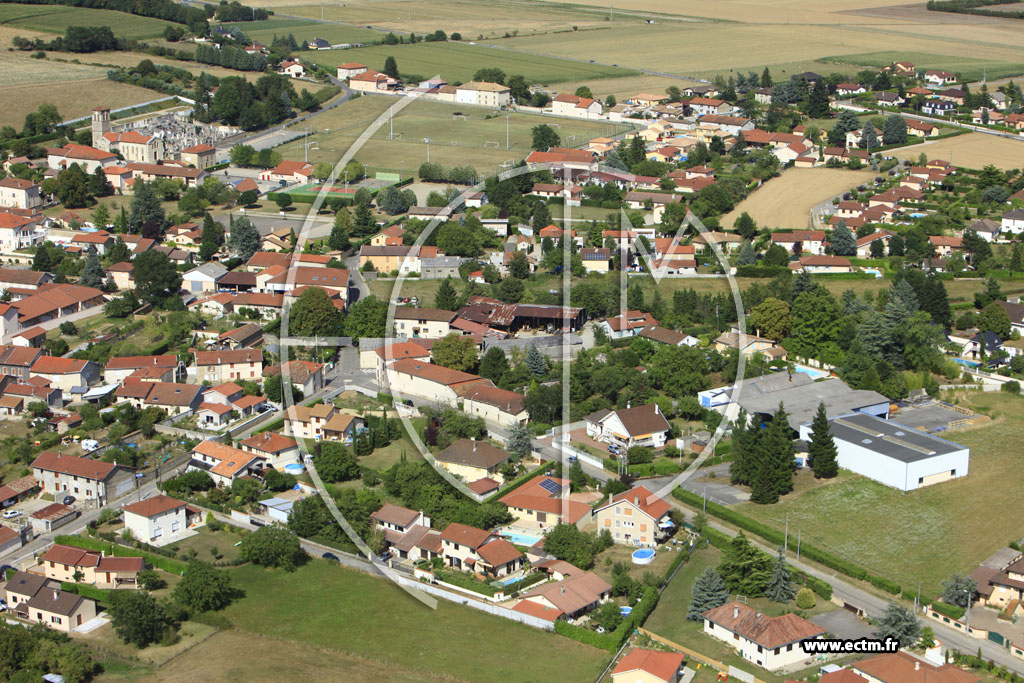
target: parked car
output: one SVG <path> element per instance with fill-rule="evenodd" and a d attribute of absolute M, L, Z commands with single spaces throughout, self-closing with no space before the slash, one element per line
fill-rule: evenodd
<path fill-rule="evenodd" d="M 65 505 L 70 505 L 74 503 L 76 499 L 75 497 L 70 495 L 65 495 L 61 502 Z"/>
<path fill-rule="evenodd" d="M 3 519 L 11 519 L 19 517 L 23 514 L 20 510 L 5 510 L 3 513 Z"/>
<path fill-rule="evenodd" d="M 338 556 L 330 552 L 325 552 L 321 555 L 323 559 L 332 561 L 339 562 L 340 560 Z"/>

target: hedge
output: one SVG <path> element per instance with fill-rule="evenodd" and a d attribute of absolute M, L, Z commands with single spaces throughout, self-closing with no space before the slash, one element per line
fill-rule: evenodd
<path fill-rule="evenodd" d="M 930 608 L 933 611 L 950 618 L 958 620 L 962 618 L 965 614 L 965 608 L 949 604 L 936 600 L 931 603 Z"/>
<path fill-rule="evenodd" d="M 111 591 L 100 589 L 88 584 L 80 584 L 72 582 L 62 582 L 61 587 L 64 591 L 77 594 L 103 604 L 109 604 Z"/>
<path fill-rule="evenodd" d="M 67 545 L 97 552 L 107 552 L 113 556 L 128 557 L 135 557 L 142 556 L 145 562 L 150 565 L 171 573 L 180 575 L 186 568 L 186 563 L 172 558 L 96 539 L 77 536 L 59 535 L 54 538 L 55 544 Z"/>
<path fill-rule="evenodd" d="M 790 272 L 788 268 L 783 266 L 740 265 L 736 267 L 735 275 L 739 277 L 764 278 L 770 278 L 775 277 L 783 273 Z"/>
<path fill-rule="evenodd" d="M 824 581 L 808 574 L 798 569 L 794 569 L 793 573 L 799 583 L 808 588 L 821 597 L 826 600 L 830 600 L 833 593 L 833 589 L 831 585 Z"/>
<path fill-rule="evenodd" d="M 656 589 L 649 587 L 645 589 L 644 595 L 640 602 L 634 606 L 630 614 L 626 616 L 617 628 L 611 633 L 598 633 L 589 629 L 573 625 L 561 620 L 555 622 L 555 632 L 582 643 L 614 653 L 626 640 L 633 633 L 634 629 L 642 625 L 658 603 L 660 596 Z"/>
<path fill-rule="evenodd" d="M 488 584 L 484 584 L 469 577 L 456 572 L 451 573 L 436 571 L 434 573 L 437 579 L 446 583 L 466 589 L 474 592 L 493 597 L 498 590 L 497 588 Z"/>
<path fill-rule="evenodd" d="M 902 590 L 899 585 L 884 578 L 869 574 L 867 570 L 808 543 L 802 543 L 801 554 L 811 560 L 858 580 L 869 581 L 874 585 L 893 594 L 899 594 Z M 765 524 L 746 517 L 718 504 L 708 501 L 705 508 L 708 513 L 761 537 L 775 545 L 785 545 L 784 533 Z M 700 507 L 705 504 L 701 497 L 689 491 L 677 487 L 672 495 L 679 500 L 692 506 Z"/>

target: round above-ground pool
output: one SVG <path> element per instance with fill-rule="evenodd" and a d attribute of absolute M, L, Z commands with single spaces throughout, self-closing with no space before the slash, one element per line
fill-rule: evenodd
<path fill-rule="evenodd" d="M 632 563 L 640 565 L 646 565 L 652 563 L 655 557 L 655 550 L 648 548 L 642 548 L 632 552 Z"/>
<path fill-rule="evenodd" d="M 284 468 L 286 473 L 294 475 L 298 475 L 303 473 L 305 468 L 301 463 L 297 463 L 286 464 Z"/>
<path fill-rule="evenodd" d="M 620 606 L 619 609 L 620 609 L 620 613 L 623 617 L 628 616 L 631 612 L 633 607 L 629 606 Z"/>

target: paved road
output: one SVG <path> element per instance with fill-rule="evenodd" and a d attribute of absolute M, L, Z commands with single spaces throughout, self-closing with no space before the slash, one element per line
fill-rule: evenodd
<path fill-rule="evenodd" d="M 876 595 L 848 582 L 846 578 L 830 570 L 824 570 L 795 557 L 793 552 L 789 552 L 787 560 L 791 565 L 833 586 L 833 596 L 864 610 L 869 617 L 878 617 L 883 613 L 890 600 Z M 985 659 L 989 659 L 1019 673 L 1024 673 L 1024 662 L 1010 654 L 1007 650 L 986 639 L 975 639 L 931 619 L 922 619 L 923 624 L 932 627 L 937 638 L 943 642 L 947 649 L 956 649 L 962 652 L 974 653 L 980 648 Z M 737 531 L 715 519 L 709 519 L 710 526 L 730 536 L 737 536 Z M 757 536 L 747 536 L 753 544 L 772 556 L 778 550 L 763 543 Z M 675 507 L 688 512 L 694 512 L 691 508 L 670 497 L 669 502 Z"/>

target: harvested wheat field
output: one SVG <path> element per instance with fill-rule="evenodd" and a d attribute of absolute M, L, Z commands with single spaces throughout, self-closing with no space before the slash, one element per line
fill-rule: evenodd
<path fill-rule="evenodd" d="M 636 76 L 638 77 L 597 79 L 559 83 L 554 88 L 557 92 L 574 93 L 576 89 L 582 86 L 589 87 L 596 98 L 604 100 L 608 95 L 613 95 L 621 102 L 630 96 L 640 93 L 663 94 L 670 85 L 682 88 L 700 83 L 699 81 L 658 76 Z"/>
<path fill-rule="evenodd" d="M 114 82 L 105 78 L 63 82 L 58 88 L 49 83 L 3 88 L 5 106 L 0 111 L 0 125 L 11 125 L 20 129 L 24 123 L 25 115 L 37 109 L 40 104 L 45 102 L 54 104 L 65 120 L 88 115 L 94 108 L 102 105 L 115 109 L 159 99 L 164 96 L 156 92 L 128 84 Z"/>
<path fill-rule="evenodd" d="M 957 166 L 973 168 L 981 168 L 988 164 L 993 164 L 1003 170 L 1020 168 L 1024 163 L 1024 139 L 1017 140 L 980 133 L 971 133 L 934 142 L 930 142 L 899 149 L 893 152 L 894 156 L 901 159 L 917 159 L 922 152 L 930 158 L 946 160 Z"/>
<path fill-rule="evenodd" d="M 733 211 L 725 215 L 722 220 L 722 225 L 730 229 L 743 211 L 747 211 L 760 227 L 796 229 L 808 229 L 811 208 L 877 175 L 869 169 L 854 171 L 845 169 L 811 168 L 792 168 L 784 171 L 781 176 L 770 180 L 735 207 Z"/>

